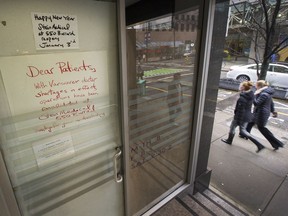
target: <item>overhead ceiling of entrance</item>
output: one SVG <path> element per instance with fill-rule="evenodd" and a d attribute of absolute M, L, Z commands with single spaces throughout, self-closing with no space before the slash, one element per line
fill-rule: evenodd
<path fill-rule="evenodd" d="M 151 19 L 169 14 L 178 12 L 193 8 L 198 8 L 203 3 L 202 0 L 156 0 L 158 1 L 152 0 L 125 0 L 126 6 L 126 24 L 127 26 L 131 25 Z M 216 4 L 219 3 L 223 2 L 227 2 L 230 0 L 216 0 Z"/>
<path fill-rule="evenodd" d="M 141 0 L 125 0 L 126 7 L 127 7 L 140 1 Z"/>
<path fill-rule="evenodd" d="M 126 0 L 126 4 L 130 4 L 131 5 L 126 5 L 126 24 L 127 26 L 144 21 L 145 20 L 151 19 L 171 13 L 174 11 L 174 1 L 176 0 L 156 0 L 158 1 L 152 0 Z"/>

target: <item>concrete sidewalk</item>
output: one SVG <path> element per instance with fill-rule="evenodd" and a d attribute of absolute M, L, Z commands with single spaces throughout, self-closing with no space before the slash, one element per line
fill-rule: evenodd
<path fill-rule="evenodd" d="M 228 197 L 243 207 L 253 215 L 273 215 L 282 216 L 287 215 L 288 209 L 288 202 L 287 198 L 288 190 L 288 180 L 287 176 L 288 170 L 288 159 L 287 130 L 280 129 L 269 125 L 268 127 L 274 135 L 286 144 L 284 148 L 273 152 L 273 148 L 257 129 L 253 128 L 251 133 L 257 137 L 259 141 L 267 148 L 257 154 L 255 153 L 256 147 L 253 143 L 235 136 L 234 140 L 232 145 L 228 145 L 222 142 L 221 139 L 227 137 L 230 123 L 233 117 L 231 113 L 226 110 L 217 110 L 215 114 L 214 128 L 212 136 L 209 162 L 209 166 L 212 170 L 212 174 L 211 185 Z M 238 134 L 238 130 L 235 132 Z"/>

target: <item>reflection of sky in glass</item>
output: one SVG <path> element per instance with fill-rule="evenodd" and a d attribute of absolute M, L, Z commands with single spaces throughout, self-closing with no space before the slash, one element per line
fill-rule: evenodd
<path fill-rule="evenodd" d="M 190 11 L 180 15 L 178 14 L 174 14 L 174 16 L 171 16 L 151 21 L 136 25 L 132 27 L 128 27 L 138 30 L 142 30 L 141 31 L 146 29 L 155 30 L 171 30 L 173 27 L 173 21 L 176 26 L 176 24 L 181 25 L 197 25 L 197 20 L 198 12 L 196 11 Z M 175 27 L 177 32 L 178 29 Z"/>

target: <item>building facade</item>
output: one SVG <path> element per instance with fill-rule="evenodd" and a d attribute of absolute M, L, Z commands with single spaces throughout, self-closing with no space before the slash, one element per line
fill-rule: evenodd
<path fill-rule="evenodd" d="M 81 2 L 72 0 L 40 2 L 33 0 L 23 1 L 1 1 L 1 37 L 0 65 L 1 76 L 0 87 L 1 108 L 0 113 L 1 124 L 0 197 L 0 205 L 5 215 L 48 215 L 107 215 L 112 216 L 149 214 L 189 186 L 193 192 L 195 183 L 208 186 L 210 171 L 207 166 L 221 67 L 225 31 L 229 5 L 228 1 L 154 1 L 150 0 L 134 1 L 98 1 L 86 0 Z"/>

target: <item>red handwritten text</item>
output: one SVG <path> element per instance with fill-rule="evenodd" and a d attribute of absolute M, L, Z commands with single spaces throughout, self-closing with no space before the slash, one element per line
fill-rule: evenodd
<path fill-rule="evenodd" d="M 58 91 L 57 90 L 55 91 L 51 89 L 45 92 L 43 91 L 42 90 L 35 95 L 35 97 L 50 96 L 54 95 L 57 97 L 55 98 L 59 98 L 62 96 L 60 95 L 68 92 L 66 90 L 62 90 Z"/>
<path fill-rule="evenodd" d="M 68 72 L 78 72 L 85 71 L 96 72 L 96 68 L 95 68 L 91 65 L 85 64 L 84 59 L 82 62 L 82 65 L 78 66 L 73 66 L 69 61 L 65 62 L 58 62 L 56 63 L 58 66 L 61 73 L 62 74 Z"/>
<path fill-rule="evenodd" d="M 49 69 L 38 69 L 37 67 L 33 66 L 28 66 L 28 72 L 26 74 L 27 76 L 32 77 L 37 77 L 39 75 L 53 75 L 53 71 L 54 69 L 53 67 Z"/>

